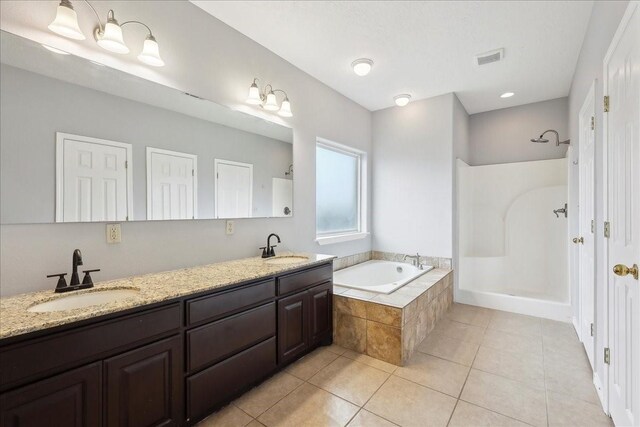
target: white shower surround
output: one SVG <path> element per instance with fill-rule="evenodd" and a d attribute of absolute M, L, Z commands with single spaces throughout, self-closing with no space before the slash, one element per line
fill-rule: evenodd
<path fill-rule="evenodd" d="M 568 264 L 568 236 L 567 219 L 562 215 L 557 219 L 552 211 L 561 207 L 568 201 L 567 186 L 567 159 L 512 163 L 472 167 L 459 165 L 458 171 L 459 235 L 459 256 L 457 301 L 493 308 L 566 321 L 570 320 L 570 298 L 567 268 Z"/>

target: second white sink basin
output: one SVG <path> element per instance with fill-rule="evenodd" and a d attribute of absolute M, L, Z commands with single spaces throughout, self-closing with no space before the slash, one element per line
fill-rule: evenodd
<path fill-rule="evenodd" d="M 62 311 L 104 304 L 139 295 L 139 291 L 134 289 L 110 289 L 78 294 L 73 294 L 62 296 L 56 299 L 35 305 L 28 308 L 29 312 L 53 312 Z"/>
<path fill-rule="evenodd" d="M 281 265 L 294 264 L 304 262 L 308 260 L 309 258 L 305 256 L 297 256 L 293 255 L 291 256 L 283 256 L 271 258 L 263 262 L 267 264 L 274 265 Z"/>

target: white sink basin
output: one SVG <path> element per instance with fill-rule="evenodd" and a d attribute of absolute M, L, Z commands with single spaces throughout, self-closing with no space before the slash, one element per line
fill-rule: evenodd
<path fill-rule="evenodd" d="M 28 312 L 53 312 L 62 311 L 104 304 L 131 297 L 136 297 L 140 291 L 132 289 L 114 289 L 110 290 L 104 290 L 79 294 L 73 294 L 62 296 L 56 299 L 32 306 L 28 308 Z"/>
<path fill-rule="evenodd" d="M 272 265 L 281 265 L 294 264 L 304 262 L 308 260 L 309 258 L 305 256 L 283 256 L 271 258 L 265 261 L 263 261 L 267 264 Z"/>

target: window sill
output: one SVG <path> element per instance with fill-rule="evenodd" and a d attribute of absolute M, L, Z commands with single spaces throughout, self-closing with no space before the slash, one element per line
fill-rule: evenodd
<path fill-rule="evenodd" d="M 357 233 L 352 233 L 338 234 L 326 236 L 317 237 L 316 242 L 320 245 L 325 245 L 344 242 L 363 239 L 369 236 L 370 233 L 366 232 L 355 232 Z"/>

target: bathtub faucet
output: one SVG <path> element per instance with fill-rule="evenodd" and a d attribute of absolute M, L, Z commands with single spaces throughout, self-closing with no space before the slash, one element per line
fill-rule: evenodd
<path fill-rule="evenodd" d="M 417 266 L 415 267 L 421 268 L 420 257 L 419 253 L 416 253 L 416 255 L 404 255 L 403 260 L 404 262 L 408 258 L 412 259 L 412 265 Z"/>

